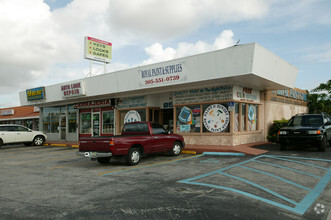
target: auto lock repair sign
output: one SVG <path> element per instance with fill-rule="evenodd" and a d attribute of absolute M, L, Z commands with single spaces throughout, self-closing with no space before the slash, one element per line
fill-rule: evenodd
<path fill-rule="evenodd" d="M 94 38 L 86 36 L 85 39 L 85 53 L 84 57 L 87 59 L 98 61 L 106 63 L 110 63 L 111 62 L 112 54 L 112 43 L 101 40 Z"/>

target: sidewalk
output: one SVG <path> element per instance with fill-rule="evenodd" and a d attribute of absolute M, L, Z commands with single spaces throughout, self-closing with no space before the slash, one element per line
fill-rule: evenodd
<path fill-rule="evenodd" d="M 250 155 L 259 155 L 268 152 L 267 150 L 263 150 L 255 148 L 253 147 L 259 145 L 268 144 L 268 142 L 258 142 L 254 143 L 246 144 L 234 146 L 224 145 L 193 145 L 187 144 L 183 150 L 182 153 L 191 154 L 200 154 L 204 152 L 231 152 L 242 153 Z M 61 146 L 78 148 L 80 143 L 76 142 L 72 142 L 54 141 L 48 141 L 43 145 L 50 146 Z"/>

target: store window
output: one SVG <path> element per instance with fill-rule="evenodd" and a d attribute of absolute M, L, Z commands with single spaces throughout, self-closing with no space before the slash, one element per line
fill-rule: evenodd
<path fill-rule="evenodd" d="M 71 133 L 76 133 L 77 121 L 77 113 L 75 108 L 74 110 L 74 105 L 69 105 L 68 108 L 68 132 Z"/>
<path fill-rule="evenodd" d="M 249 104 L 248 107 L 248 116 L 247 114 L 248 120 L 248 129 L 249 131 L 253 131 L 257 130 L 257 124 L 258 105 L 253 105 Z"/>
<path fill-rule="evenodd" d="M 230 113 L 228 110 L 228 104 L 226 103 L 222 103 L 218 104 L 207 104 L 203 105 L 203 132 L 211 133 L 230 132 Z"/>
<path fill-rule="evenodd" d="M 241 114 L 241 131 L 246 131 L 246 105 L 245 103 L 241 103 L 241 111 L 242 109 Z"/>
<path fill-rule="evenodd" d="M 33 129 L 33 120 L 32 119 L 28 119 L 27 121 L 26 119 L 26 127 L 31 128 L 29 129 Z"/>
<path fill-rule="evenodd" d="M 104 111 L 102 114 L 102 133 L 105 134 L 113 134 L 115 133 L 114 126 L 114 111 L 112 110 L 110 111 Z"/>
<path fill-rule="evenodd" d="M 201 131 L 201 109 L 200 105 L 189 105 L 185 106 L 181 106 L 176 108 L 177 118 L 177 132 L 182 133 L 200 133 Z"/>
<path fill-rule="evenodd" d="M 91 113 L 89 112 L 85 113 L 81 113 L 80 116 L 80 133 L 83 134 L 91 134 L 91 127 L 92 129 L 91 122 Z"/>
<path fill-rule="evenodd" d="M 59 122 L 60 108 L 56 107 L 46 107 L 48 108 L 43 108 L 43 115 L 42 113 L 43 121 L 43 131 L 46 133 L 59 133 L 58 126 L 59 128 Z"/>
<path fill-rule="evenodd" d="M 235 103 L 235 107 L 234 120 L 234 132 L 238 132 L 239 130 L 239 118 L 240 110 L 239 112 L 240 108 L 240 103 Z"/>
<path fill-rule="evenodd" d="M 124 124 L 128 122 L 139 121 L 146 121 L 146 108 L 141 109 L 129 110 L 120 111 L 120 131 L 122 131 Z"/>

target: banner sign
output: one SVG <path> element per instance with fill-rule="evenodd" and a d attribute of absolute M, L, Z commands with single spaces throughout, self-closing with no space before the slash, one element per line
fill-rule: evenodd
<path fill-rule="evenodd" d="M 119 99 L 118 102 L 117 108 L 120 109 L 134 108 L 145 107 L 147 106 L 147 101 L 145 96 L 137 96 L 135 97 L 128 97 Z"/>
<path fill-rule="evenodd" d="M 85 95 L 85 84 L 83 80 L 80 81 L 74 82 L 73 82 L 69 84 L 62 85 L 61 88 L 61 92 L 63 97 L 66 98 L 74 97 L 79 96 Z"/>
<path fill-rule="evenodd" d="M 241 101 L 254 102 L 260 102 L 260 91 L 256 90 L 253 90 L 252 88 L 236 86 L 233 86 L 233 99 L 236 100 Z"/>
<path fill-rule="evenodd" d="M 112 106 L 112 102 L 111 99 L 105 99 L 105 100 L 89 101 L 80 103 L 76 103 L 74 106 L 74 108 L 79 109 L 86 108 L 103 107 Z"/>
<path fill-rule="evenodd" d="M 4 110 L 1 110 L 1 116 L 5 116 L 14 115 L 14 109 L 8 109 Z"/>
<path fill-rule="evenodd" d="M 27 100 L 30 101 L 42 100 L 45 99 L 46 95 L 45 94 L 45 87 L 37 87 L 39 88 L 27 89 L 26 92 Z"/>
<path fill-rule="evenodd" d="M 111 62 L 112 54 L 112 43 L 101 40 L 94 38 L 86 36 L 85 39 L 85 50 L 84 57 L 87 59 L 98 61 L 106 63 L 110 63 Z"/>
<path fill-rule="evenodd" d="M 209 102 L 213 101 L 217 102 L 218 101 L 231 100 L 232 98 L 232 86 L 219 86 L 217 87 L 212 87 L 208 88 L 196 89 L 184 91 L 175 91 L 173 94 L 173 104 L 185 104 L 194 103 Z"/>

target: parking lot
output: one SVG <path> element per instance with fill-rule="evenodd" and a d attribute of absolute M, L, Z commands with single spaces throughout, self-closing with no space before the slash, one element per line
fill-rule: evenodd
<path fill-rule="evenodd" d="M 318 152 L 315 148 L 302 150 L 294 148 L 284 152 L 279 151 L 279 145 L 264 145 L 259 147 L 270 151 L 266 154 L 257 156 L 221 155 L 217 154 L 203 155 L 182 154 L 178 157 L 174 157 L 163 154 L 145 156 L 138 166 L 127 166 L 124 159 L 112 160 L 110 164 L 101 165 L 97 162 L 76 156 L 77 148 L 58 146 L 27 147 L 18 145 L 0 147 L 1 186 L 0 191 L 0 213 L 3 219 L 64 219 L 210 219 L 330 219 L 331 195 L 331 147 L 327 148 L 327 152 Z"/>

